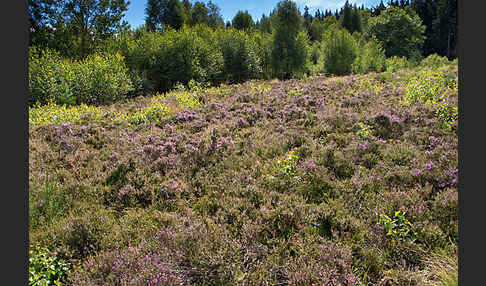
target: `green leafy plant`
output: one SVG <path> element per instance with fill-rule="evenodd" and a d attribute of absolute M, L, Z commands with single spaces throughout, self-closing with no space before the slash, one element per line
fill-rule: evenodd
<path fill-rule="evenodd" d="M 372 133 L 372 127 L 368 125 L 361 122 L 359 123 L 360 129 L 355 133 L 359 136 L 364 139 L 370 137 Z"/>
<path fill-rule="evenodd" d="M 168 107 L 164 104 L 156 103 L 152 103 L 148 108 L 143 111 L 139 112 L 137 112 L 129 118 L 130 123 L 137 125 L 143 123 L 155 122 L 158 123 L 162 118 L 162 117 L 168 113 Z"/>
<path fill-rule="evenodd" d="M 413 226 L 409 220 L 405 218 L 405 211 L 396 211 L 392 218 L 383 213 L 380 214 L 379 223 L 384 227 L 387 236 L 391 237 L 393 241 L 399 241 L 412 242 L 416 240 L 416 235 L 413 230 Z"/>
<path fill-rule="evenodd" d="M 393 56 L 391 57 L 386 59 L 386 70 L 392 72 L 398 71 L 398 70 L 411 67 L 410 66 L 410 64 L 408 61 L 406 57 Z"/>
<path fill-rule="evenodd" d="M 29 286 L 33 286 L 62 285 L 66 283 L 68 279 L 70 273 L 71 265 L 65 261 L 50 254 L 47 250 L 38 247 L 33 250 L 29 250 Z"/>
<path fill-rule="evenodd" d="M 297 161 L 299 157 L 295 155 L 293 150 L 286 153 L 284 159 L 282 160 L 278 160 L 278 167 L 283 174 L 288 175 L 294 175 L 297 167 Z"/>
<path fill-rule="evenodd" d="M 457 120 L 458 113 L 456 104 L 450 101 L 448 97 L 451 94 L 457 93 L 458 89 L 458 85 L 457 80 L 448 78 L 443 72 L 435 72 L 425 70 L 417 76 L 410 79 L 406 87 L 407 99 L 408 103 L 412 104 L 419 101 L 424 103 L 426 105 L 433 105 L 435 116 L 439 119 L 446 128 L 450 128 L 452 123 Z"/>

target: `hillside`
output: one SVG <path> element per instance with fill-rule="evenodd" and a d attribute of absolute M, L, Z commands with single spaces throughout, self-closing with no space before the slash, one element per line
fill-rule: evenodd
<path fill-rule="evenodd" d="M 458 211 L 457 172 L 457 121 L 450 120 L 450 106 L 457 107 L 457 65 L 442 67 L 436 86 L 426 87 L 413 77 L 427 72 L 421 68 L 339 77 L 316 76 L 300 80 L 250 81 L 242 84 L 207 88 L 182 89 L 150 97 L 141 97 L 101 107 L 80 106 L 62 109 L 56 106 L 33 107 L 29 113 L 29 185 L 30 245 L 45 248 L 73 266 L 68 278 L 73 285 L 423 285 L 434 282 L 448 263 L 452 270 L 448 274 L 457 278 Z M 423 95 L 427 89 L 444 92 L 439 102 L 450 105 L 438 105 Z M 456 83 L 456 88 L 439 84 Z M 417 102 L 406 102 L 412 96 Z"/>

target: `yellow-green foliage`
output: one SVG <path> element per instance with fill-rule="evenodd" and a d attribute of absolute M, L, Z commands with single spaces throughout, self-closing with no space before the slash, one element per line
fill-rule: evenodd
<path fill-rule="evenodd" d="M 74 80 L 75 76 L 72 69 L 70 69 L 71 62 L 62 58 L 57 52 L 48 49 L 42 50 L 32 46 L 29 50 L 29 104 L 32 105 L 38 102 L 42 104 L 45 104 L 49 102 L 60 102 L 68 104 L 74 104 L 75 100 L 73 97 L 72 91 L 70 88 L 70 83 Z"/>
<path fill-rule="evenodd" d="M 367 76 L 364 77 L 360 79 L 353 84 L 353 89 L 358 93 L 365 91 L 372 91 L 377 93 L 380 92 L 383 87 L 383 84 L 367 75 Z"/>
<path fill-rule="evenodd" d="M 368 125 L 361 122 L 359 124 L 360 128 L 357 132 L 356 134 L 364 139 L 370 137 L 370 136 L 372 133 L 372 127 Z"/>
<path fill-rule="evenodd" d="M 90 104 L 103 104 L 113 102 L 125 98 L 133 89 L 131 81 L 128 75 L 128 70 L 124 62 L 124 58 L 119 54 L 93 54 L 81 61 L 75 61 L 61 58 L 58 53 L 47 49 L 42 51 L 32 46 L 29 51 L 29 103 L 31 106 L 37 103 L 44 104 L 50 103 L 74 105 L 83 103 Z"/>
<path fill-rule="evenodd" d="M 168 112 L 169 111 L 166 105 L 165 104 L 157 103 L 152 103 L 152 104 L 148 106 L 145 110 L 138 112 L 137 112 L 128 118 L 130 123 L 134 124 L 149 123 L 154 122 L 158 123 Z"/>
<path fill-rule="evenodd" d="M 400 69 L 408 68 L 410 67 L 410 63 L 408 61 L 406 57 L 402 57 L 395 56 L 388 58 L 386 60 L 386 71 L 390 71 L 392 72 L 396 71 Z"/>
<path fill-rule="evenodd" d="M 43 106 L 39 105 L 39 104 L 33 107 L 29 107 L 29 123 L 34 124 L 45 124 L 54 123 L 59 124 L 65 122 L 77 122 L 81 121 L 82 116 L 91 116 L 91 118 L 101 118 L 102 111 L 101 108 L 94 106 L 90 106 L 83 104 L 75 106 L 59 105 L 53 103 L 49 103 Z"/>
<path fill-rule="evenodd" d="M 428 70 L 424 70 L 410 80 L 406 87 L 408 104 L 412 104 L 419 101 L 428 105 L 432 105 L 434 108 L 435 115 L 446 127 L 450 127 L 450 124 L 456 120 L 458 115 L 457 110 L 457 104 L 450 102 L 449 95 L 458 93 L 458 84 L 457 79 L 453 78 L 454 79 L 447 78 L 445 73 L 441 72 L 436 72 Z"/>
<path fill-rule="evenodd" d="M 362 41 L 358 42 L 359 47 L 357 51 L 357 56 L 352 66 L 352 71 L 355 73 L 366 73 L 371 71 L 374 72 L 378 72 L 382 71 L 385 67 L 386 58 L 384 50 L 381 44 L 377 39 L 373 37 L 370 41 L 366 42 Z"/>
<path fill-rule="evenodd" d="M 352 73 L 352 65 L 356 58 L 358 51 L 356 41 L 347 30 L 343 29 L 334 28 L 327 33 L 323 38 L 323 52 L 322 50 L 325 71 L 330 74 L 337 75 L 344 75 Z"/>
<path fill-rule="evenodd" d="M 72 83 L 71 87 L 72 91 L 77 97 L 77 103 L 96 104 L 102 104 L 111 103 L 124 98 L 133 90 L 132 84 L 128 75 L 128 70 L 124 62 L 124 58 L 118 53 L 116 54 L 108 54 L 104 55 L 98 54 L 91 55 L 82 61 L 73 63 L 73 67 L 76 78 Z"/>
<path fill-rule="evenodd" d="M 442 57 L 436 54 L 431 54 L 421 61 L 420 66 L 434 68 L 438 68 L 449 65 L 451 63 L 446 57 Z"/>

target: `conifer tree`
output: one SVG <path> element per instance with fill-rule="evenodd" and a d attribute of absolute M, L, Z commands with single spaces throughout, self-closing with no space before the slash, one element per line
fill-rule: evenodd
<path fill-rule="evenodd" d="M 341 27 L 345 28 L 347 30 L 351 33 L 352 33 L 354 29 L 353 24 L 353 13 L 352 8 L 348 1 L 349 0 L 346 0 L 346 1 L 342 9 L 342 11 L 339 19 Z"/>
<path fill-rule="evenodd" d="M 191 25 L 204 24 L 208 24 L 209 21 L 208 16 L 208 10 L 206 6 L 203 2 L 198 1 L 194 3 L 194 4 L 191 11 Z"/>
<path fill-rule="evenodd" d="M 275 28 L 272 52 L 272 64 L 276 76 L 282 79 L 287 79 L 297 74 L 304 72 L 308 54 L 307 47 L 302 42 L 304 41 L 301 35 L 302 27 L 302 18 L 296 6 L 295 2 L 288 0 L 283 0 L 278 3 L 275 18 Z"/>
<path fill-rule="evenodd" d="M 358 9 L 357 8 L 355 4 L 352 10 L 352 16 L 351 20 L 352 28 L 351 33 L 356 32 L 354 31 L 360 32 L 362 31 L 362 27 L 360 10 Z"/>
<path fill-rule="evenodd" d="M 249 30 L 255 26 L 255 24 L 251 16 L 248 11 L 238 11 L 232 21 L 232 25 L 235 29 L 242 30 Z"/>

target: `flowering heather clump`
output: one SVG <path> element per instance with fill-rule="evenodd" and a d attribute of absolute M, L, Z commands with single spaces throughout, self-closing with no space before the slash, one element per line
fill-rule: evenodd
<path fill-rule="evenodd" d="M 77 285 L 378 285 L 392 280 L 398 284 L 425 285 L 429 277 L 423 273 L 429 253 L 439 253 L 452 258 L 458 242 L 458 191 L 457 121 L 451 122 L 449 128 L 443 128 L 443 117 L 437 116 L 434 104 L 427 105 L 419 99 L 421 92 L 435 88 L 420 77 L 423 67 L 404 70 L 333 78 L 315 76 L 302 80 L 251 81 L 235 85 L 210 88 L 196 85 L 157 96 L 135 98 L 109 105 L 94 107 L 84 105 L 68 107 L 53 105 L 38 106 L 29 108 L 29 240 L 55 254 L 71 268 L 64 284 Z M 439 91 L 449 90 L 443 100 L 451 110 L 457 107 L 457 66 L 433 72 L 450 85 L 440 85 Z M 408 84 L 418 86 L 417 103 L 405 104 Z"/>

